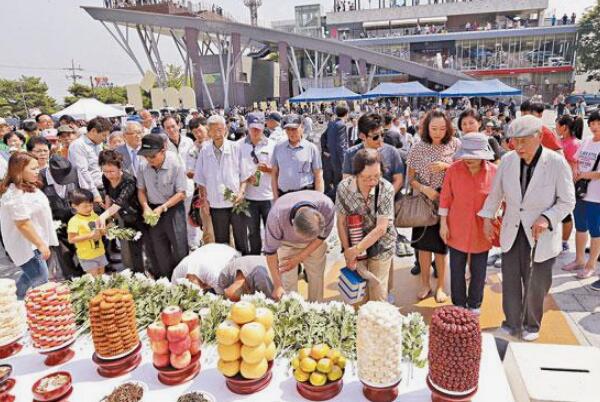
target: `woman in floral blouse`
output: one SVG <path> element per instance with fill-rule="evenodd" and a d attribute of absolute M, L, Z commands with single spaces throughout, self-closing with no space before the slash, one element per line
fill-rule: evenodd
<path fill-rule="evenodd" d="M 362 149 L 356 153 L 353 162 L 353 175 L 341 181 L 337 188 L 336 202 L 338 234 L 343 248 L 347 267 L 356 270 L 367 281 L 368 291 L 368 299 L 376 301 L 387 301 L 389 274 L 397 235 L 393 224 L 394 214 L 394 186 L 382 177 L 382 160 L 380 154 L 375 149 Z M 362 222 L 362 230 L 364 237 L 356 244 L 352 246 L 349 239 L 348 220 L 359 218 Z"/>
<path fill-rule="evenodd" d="M 454 130 L 450 121 L 442 111 L 430 111 L 425 117 L 421 129 L 421 141 L 415 144 L 408 154 L 407 163 L 408 171 L 407 178 L 413 190 L 418 193 L 422 193 L 434 202 L 438 201 L 446 170 L 453 161 L 453 157 L 460 144 L 459 140 L 454 137 Z M 428 227 L 417 227 L 413 228 L 412 236 L 413 246 L 418 252 L 418 256 L 421 268 L 421 288 L 417 294 L 418 299 L 422 300 L 431 295 L 432 291 L 430 282 L 432 254 L 435 258 L 438 276 L 436 289 L 434 294 L 436 302 L 443 303 L 448 299 L 443 289 L 447 263 L 447 247 L 439 235 L 440 227 L 439 223 Z"/>

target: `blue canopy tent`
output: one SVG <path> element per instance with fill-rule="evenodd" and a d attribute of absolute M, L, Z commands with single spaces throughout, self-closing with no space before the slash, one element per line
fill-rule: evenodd
<path fill-rule="evenodd" d="M 498 79 L 492 79 L 490 80 L 472 81 L 464 80 L 460 80 L 444 91 L 440 92 L 440 97 L 482 97 L 505 96 L 509 96 L 522 95 L 522 90 L 508 86 Z"/>
<path fill-rule="evenodd" d="M 328 101 L 349 100 L 360 100 L 362 96 L 342 86 L 341 87 L 319 88 L 308 88 L 301 94 L 289 99 L 289 103 L 300 103 Z"/>
<path fill-rule="evenodd" d="M 364 94 L 363 93 L 363 98 L 390 97 L 399 97 L 403 96 L 414 97 L 435 97 L 439 96 L 438 92 L 432 90 L 426 87 L 416 80 L 412 82 L 398 83 L 381 83 L 376 87 Z"/>

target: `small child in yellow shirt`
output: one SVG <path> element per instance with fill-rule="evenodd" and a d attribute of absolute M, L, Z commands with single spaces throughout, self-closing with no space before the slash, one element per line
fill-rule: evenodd
<path fill-rule="evenodd" d="M 75 245 L 78 258 L 81 266 L 85 272 L 96 276 L 103 275 L 105 266 L 108 264 L 105 254 L 105 250 L 102 238 L 104 230 L 95 229 L 95 223 L 99 216 L 93 210 L 93 195 L 89 190 L 79 189 L 72 192 L 70 198 L 71 206 L 75 209 L 76 213 L 69 221 L 67 226 L 68 242 Z"/>

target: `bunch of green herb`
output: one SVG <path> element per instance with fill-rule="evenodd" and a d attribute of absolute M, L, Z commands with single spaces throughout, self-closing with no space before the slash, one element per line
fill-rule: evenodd
<path fill-rule="evenodd" d="M 137 231 L 132 228 L 125 228 L 118 226 L 114 224 L 107 225 L 107 232 L 106 237 L 110 240 L 116 239 L 130 241 L 137 241 L 141 236 L 141 232 Z"/>
<path fill-rule="evenodd" d="M 427 331 L 427 327 L 421 314 L 417 313 L 411 313 L 404 317 L 403 326 L 403 358 L 405 359 L 419 368 L 423 368 L 427 362 L 427 358 L 421 358 L 423 353 L 425 336 Z"/>
<path fill-rule="evenodd" d="M 161 216 L 153 212 L 144 212 L 143 216 L 144 220 L 144 222 L 150 226 L 155 226 L 158 222 L 160 217 Z"/>
<path fill-rule="evenodd" d="M 225 200 L 233 203 L 232 211 L 237 214 L 243 213 L 250 218 L 249 207 L 249 203 L 245 198 L 241 201 L 236 203 L 237 194 L 230 189 L 226 187 L 223 190 L 223 195 Z"/>

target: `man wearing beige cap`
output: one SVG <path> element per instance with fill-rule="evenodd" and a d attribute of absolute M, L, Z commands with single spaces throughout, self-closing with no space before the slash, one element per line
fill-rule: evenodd
<path fill-rule="evenodd" d="M 502 326 L 503 331 L 512 335 L 521 334 L 523 340 L 532 341 L 538 339 L 543 313 L 543 303 L 552 283 L 552 267 L 557 256 L 561 251 L 561 220 L 574 209 L 575 197 L 571 171 L 563 156 L 541 146 L 542 120 L 534 116 L 528 115 L 516 119 L 509 128 L 508 136 L 512 138 L 515 149 L 503 157 L 496 174 L 491 191 L 478 215 L 484 219 L 484 232 L 490 240 L 493 236 L 492 221 L 496 216 L 501 203 L 506 203 L 500 235 L 500 244 L 502 251 L 503 296 L 503 309 L 506 318 Z"/>

